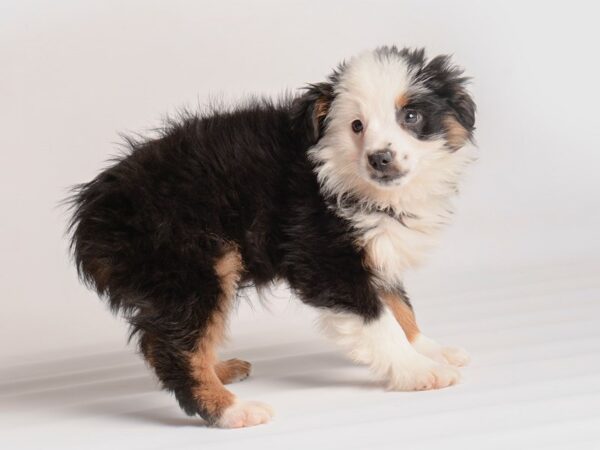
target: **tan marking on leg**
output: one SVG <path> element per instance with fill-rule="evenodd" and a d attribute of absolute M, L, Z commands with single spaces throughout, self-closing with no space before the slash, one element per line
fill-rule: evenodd
<path fill-rule="evenodd" d="M 465 144 L 469 137 L 468 131 L 452 116 L 447 116 L 443 119 L 443 123 L 446 130 L 446 141 L 448 145 L 451 149 L 456 150 L 460 148 Z"/>
<path fill-rule="evenodd" d="M 381 293 L 381 297 L 390 309 L 398 322 L 404 331 L 408 339 L 411 343 L 417 338 L 420 333 L 419 329 L 417 325 L 414 313 L 411 307 L 398 295 L 390 293 Z"/>
<path fill-rule="evenodd" d="M 231 250 L 224 255 L 216 262 L 214 269 L 220 280 L 222 294 L 219 299 L 218 308 L 210 319 L 198 340 L 195 351 L 189 355 L 189 361 L 193 377 L 197 385 L 193 389 L 193 394 L 210 421 L 215 421 L 220 417 L 223 411 L 235 402 L 235 396 L 225 388 L 217 373 L 216 367 L 218 362 L 216 355 L 216 347 L 224 341 L 227 317 L 235 294 L 242 270 L 242 263 L 241 256 L 237 250 Z"/>
<path fill-rule="evenodd" d="M 234 403 L 236 397 L 232 393 L 225 388 L 215 373 L 214 364 L 210 362 L 211 358 L 205 355 L 204 362 L 198 362 L 199 357 L 194 356 L 192 364 L 193 366 L 192 372 L 197 385 L 193 390 L 193 394 L 209 422 L 213 422 L 220 417 L 223 411 Z"/>
<path fill-rule="evenodd" d="M 236 250 L 232 250 L 228 252 L 217 261 L 214 268 L 221 281 L 221 288 L 224 293 L 221 304 L 230 304 L 236 292 L 238 283 L 243 269 L 242 259 L 240 253 Z"/>
<path fill-rule="evenodd" d="M 250 375 L 251 365 L 249 362 L 238 359 L 232 359 L 225 361 L 221 361 L 216 364 L 215 369 L 216 374 L 223 384 L 229 384 L 236 381 L 240 381 L 246 378 Z"/>

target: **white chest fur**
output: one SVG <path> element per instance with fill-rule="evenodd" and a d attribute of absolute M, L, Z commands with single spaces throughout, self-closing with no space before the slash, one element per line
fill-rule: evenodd
<path fill-rule="evenodd" d="M 357 232 L 357 244 L 365 250 L 367 264 L 378 276 L 383 283 L 390 284 L 400 283 L 405 270 L 418 266 L 423 260 L 429 251 L 437 242 L 438 229 L 448 218 L 437 214 L 426 217 L 406 217 L 401 221 L 382 212 L 357 213 L 351 219 Z"/>
<path fill-rule="evenodd" d="M 452 199 L 457 192 L 457 183 L 464 169 L 474 158 L 475 147 L 468 145 L 455 152 L 442 148 L 429 154 L 428 158 L 421 160 L 419 168 L 406 184 L 397 190 L 391 189 L 378 189 L 371 184 L 365 182 L 356 174 L 342 176 L 338 171 L 338 166 L 329 163 L 327 158 L 316 169 L 324 194 L 337 199 L 336 214 L 350 221 L 355 231 L 356 244 L 365 251 L 365 263 L 376 273 L 382 284 L 393 285 L 401 282 L 405 271 L 420 264 L 431 248 L 435 246 L 440 229 L 449 222 L 452 211 Z M 344 197 L 349 192 L 355 198 L 362 199 L 362 204 L 344 207 Z M 393 211 L 400 220 L 380 211 L 382 209 Z M 320 147 L 315 154 L 320 158 L 325 158 Z"/>
<path fill-rule="evenodd" d="M 366 251 L 365 262 L 375 272 L 382 283 L 392 285 L 400 283 L 406 270 L 417 266 L 424 260 L 430 249 L 436 245 L 440 230 L 449 222 L 453 211 L 452 199 L 456 193 L 456 185 L 464 168 L 473 160 L 474 147 L 468 146 L 455 153 L 442 152 L 439 157 L 429 160 L 426 167 L 422 167 L 418 174 L 394 196 L 385 199 L 379 198 L 373 206 L 389 208 L 399 214 L 405 213 L 401 221 L 382 212 L 375 212 L 372 208 L 342 213 L 352 224 L 356 232 L 356 243 Z"/>

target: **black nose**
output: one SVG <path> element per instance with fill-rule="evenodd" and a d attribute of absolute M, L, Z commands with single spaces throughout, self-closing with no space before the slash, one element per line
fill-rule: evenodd
<path fill-rule="evenodd" d="M 389 150 L 381 150 L 373 153 L 368 156 L 368 161 L 372 168 L 378 171 L 384 171 L 388 170 L 392 167 L 392 163 L 394 158 L 394 154 Z"/>

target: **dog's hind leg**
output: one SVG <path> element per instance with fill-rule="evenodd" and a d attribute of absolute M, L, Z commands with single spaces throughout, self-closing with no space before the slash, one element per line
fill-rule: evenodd
<path fill-rule="evenodd" d="M 268 422 L 271 418 L 273 413 L 270 407 L 258 402 L 247 402 L 237 399 L 235 395 L 225 388 L 223 384 L 247 376 L 249 372 L 249 364 L 238 360 L 219 362 L 216 353 L 216 348 L 224 339 L 228 312 L 234 299 L 242 267 L 240 254 L 235 250 L 231 250 L 216 259 L 213 269 L 217 283 L 205 283 L 201 307 L 195 308 L 193 302 L 171 307 L 171 311 L 166 311 L 150 323 L 145 323 L 140 327 L 144 334 L 141 341 L 141 348 L 144 355 L 153 367 L 165 387 L 174 392 L 183 410 L 189 415 L 200 414 L 209 424 L 226 428 L 246 427 Z"/>
<path fill-rule="evenodd" d="M 218 362 L 215 366 L 215 372 L 223 384 L 228 384 L 244 380 L 250 375 L 251 369 L 251 364 L 246 361 L 235 358 Z"/>

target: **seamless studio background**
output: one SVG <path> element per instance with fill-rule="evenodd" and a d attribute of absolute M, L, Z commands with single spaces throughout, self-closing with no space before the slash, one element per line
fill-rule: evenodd
<path fill-rule="evenodd" d="M 0 2 L 0 288 L 0 447 L 9 448 L 55 448 L 187 448 L 210 442 L 213 449 L 239 445 L 303 447 L 308 442 L 321 442 L 325 448 L 384 448 L 400 441 L 396 432 L 403 432 L 409 448 L 470 447 L 524 444 L 549 448 L 596 448 L 600 438 L 600 410 L 598 306 L 600 287 L 600 129 L 598 125 L 599 79 L 597 8 L 592 2 L 442 1 L 179 1 L 5 1 Z M 181 107 L 200 108 L 212 99 L 229 103 L 254 94 L 274 95 L 322 80 L 340 60 L 381 44 L 426 47 L 430 56 L 449 52 L 473 79 L 471 90 L 478 104 L 476 139 L 481 155 L 464 182 L 455 220 L 426 266 L 406 278 L 423 329 L 440 340 L 467 347 L 475 358 L 463 384 L 447 391 L 415 394 L 387 394 L 371 382 L 367 373 L 346 363 L 312 327 L 312 313 L 297 302 L 284 286 L 275 286 L 264 309 L 251 292 L 245 293 L 233 322 L 230 343 L 225 352 L 254 362 L 256 376 L 232 388 L 243 397 L 269 401 L 280 414 L 272 425 L 234 434 L 205 429 L 181 414 L 172 398 L 159 391 L 152 377 L 125 341 L 127 330 L 94 295 L 79 284 L 68 256 L 65 228 L 68 214 L 58 203 L 68 195 L 68 186 L 91 179 L 119 149 L 119 133 L 148 133 Z"/>

